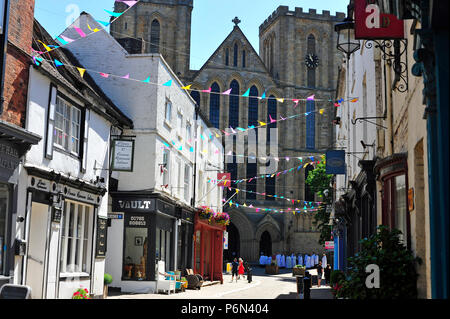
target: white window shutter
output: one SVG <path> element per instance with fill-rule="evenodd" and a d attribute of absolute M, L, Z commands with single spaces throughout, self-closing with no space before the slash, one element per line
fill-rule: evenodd
<path fill-rule="evenodd" d="M 51 83 L 50 87 L 49 100 L 48 110 L 47 127 L 47 132 L 45 148 L 45 156 L 46 158 L 51 160 L 53 157 L 53 140 L 55 135 L 54 132 L 54 126 L 55 114 L 57 94 L 57 87 Z"/>
<path fill-rule="evenodd" d="M 90 114 L 90 110 L 86 108 L 85 110 L 84 125 L 84 132 L 82 132 L 83 136 L 83 143 L 82 148 L 83 146 L 83 153 L 82 151 L 83 156 L 81 160 L 82 166 L 82 172 L 85 173 L 87 168 L 87 154 L 88 144 L 89 126 Z"/>

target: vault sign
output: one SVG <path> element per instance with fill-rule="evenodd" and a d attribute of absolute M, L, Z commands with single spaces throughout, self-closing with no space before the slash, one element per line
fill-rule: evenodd
<path fill-rule="evenodd" d="M 370 39 L 374 40 L 378 39 L 382 39 L 386 40 L 391 39 L 404 39 L 404 25 L 403 20 L 399 20 L 395 15 L 382 12 L 380 6 L 376 3 L 379 1 L 369 0 L 355 0 L 355 39 Z"/>
<path fill-rule="evenodd" d="M 151 212 L 155 211 L 156 206 L 155 204 L 155 200 L 151 199 L 133 198 L 127 198 L 119 199 L 113 198 L 112 203 L 112 208 L 113 212 Z"/>

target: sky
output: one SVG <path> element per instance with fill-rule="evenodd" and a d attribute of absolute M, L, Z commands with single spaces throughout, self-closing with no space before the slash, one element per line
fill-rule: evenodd
<path fill-rule="evenodd" d="M 200 69 L 207 60 L 233 29 L 234 24 L 231 20 L 236 16 L 241 20 L 240 27 L 258 53 L 259 51 L 259 26 L 281 5 L 288 6 L 291 11 L 296 7 L 302 7 L 305 13 L 310 9 L 316 9 L 319 14 L 324 10 L 329 10 L 332 16 L 337 12 L 347 12 L 348 0 L 228 0 L 224 1 L 214 0 L 194 0 L 194 7 L 192 13 L 191 44 L 191 56 L 190 67 L 194 70 Z M 109 15 L 104 10 L 113 10 L 114 0 L 35 0 L 35 17 L 53 37 L 58 36 L 83 11 L 90 13 L 96 20 L 109 21 Z"/>

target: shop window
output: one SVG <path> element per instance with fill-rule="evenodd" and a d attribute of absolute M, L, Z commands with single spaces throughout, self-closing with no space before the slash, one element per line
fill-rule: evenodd
<path fill-rule="evenodd" d="M 6 240 L 6 232 L 7 220 L 9 205 L 9 200 L 10 196 L 8 187 L 4 184 L 0 184 L 0 275 L 7 275 L 6 265 L 5 261 L 6 261 L 7 250 L 3 248 L 8 246 Z"/>
<path fill-rule="evenodd" d="M 405 244 L 408 244 L 409 229 L 408 222 L 407 194 L 406 177 L 405 173 L 400 175 L 393 176 L 384 180 L 383 191 L 383 224 L 390 227 L 392 229 L 399 229 L 402 233 L 401 238 Z"/>
<path fill-rule="evenodd" d="M 131 214 L 126 216 L 125 223 L 124 246 L 124 252 L 123 259 L 124 257 L 123 278 L 125 280 L 148 280 L 148 227 L 149 225 L 148 216 L 144 215 L 139 215 Z"/>
<path fill-rule="evenodd" d="M 168 185 L 169 183 L 169 179 L 170 161 L 170 150 L 166 149 L 164 149 L 163 154 L 162 169 L 161 167 L 162 173 L 162 178 L 163 184 L 162 186 Z"/>
<path fill-rule="evenodd" d="M 75 273 L 89 273 L 90 268 L 91 252 L 92 249 L 90 244 L 92 231 L 92 207 L 90 206 L 82 205 L 74 202 L 66 201 L 61 227 L 61 255 L 60 268 L 61 276 L 69 275 Z"/>
<path fill-rule="evenodd" d="M 165 262 L 165 271 L 168 271 L 168 266 L 170 265 L 171 243 L 171 232 L 158 228 L 156 228 L 156 240 L 157 244 L 156 249 L 156 259 Z"/>
<path fill-rule="evenodd" d="M 81 111 L 77 108 L 73 106 L 65 100 L 58 96 L 56 105 L 55 114 L 54 144 L 55 144 L 61 147 L 65 150 L 77 154 L 79 153 L 80 139 L 81 115 Z"/>
<path fill-rule="evenodd" d="M 200 252 L 201 246 L 201 231 L 199 230 L 197 230 L 195 236 L 195 271 L 198 272 L 199 272 L 200 268 L 200 264 L 201 250 Z"/>

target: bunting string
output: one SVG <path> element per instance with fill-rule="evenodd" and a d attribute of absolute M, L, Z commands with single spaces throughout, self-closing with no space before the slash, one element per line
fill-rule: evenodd
<path fill-rule="evenodd" d="M 293 213 L 294 215 L 298 213 L 314 213 L 316 212 L 324 206 L 319 206 L 316 208 L 308 208 L 304 209 L 296 208 L 278 209 L 274 208 L 266 208 L 256 207 L 251 204 L 247 205 L 246 203 L 242 204 L 239 203 L 235 201 L 230 200 L 228 203 L 229 207 L 235 206 L 236 208 L 243 207 L 256 210 L 255 211 L 255 212 L 268 213 Z"/>

